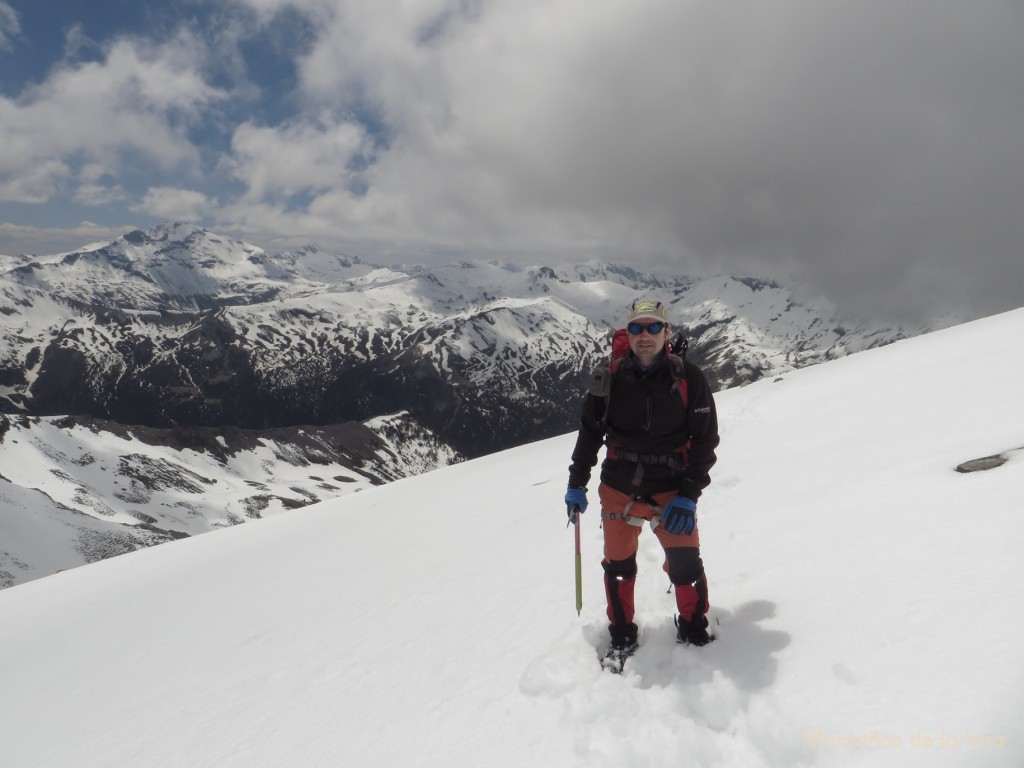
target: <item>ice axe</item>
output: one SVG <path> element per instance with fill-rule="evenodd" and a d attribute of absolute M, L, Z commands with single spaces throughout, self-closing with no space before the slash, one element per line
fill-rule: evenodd
<path fill-rule="evenodd" d="M 579 507 L 576 507 L 573 514 L 574 522 L 575 556 L 575 587 L 576 609 L 579 616 L 581 614 L 582 604 L 582 582 L 581 559 L 580 530 L 580 518 Z"/>

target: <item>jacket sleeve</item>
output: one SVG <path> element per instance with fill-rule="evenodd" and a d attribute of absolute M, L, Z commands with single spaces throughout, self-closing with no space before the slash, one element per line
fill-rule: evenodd
<path fill-rule="evenodd" d="M 604 408 L 604 400 L 588 393 L 583 402 L 580 427 L 572 457 L 572 463 L 569 468 L 568 488 L 586 488 L 590 480 L 592 468 L 596 465 L 599 451 L 604 441 L 604 433 L 600 423 Z"/>
<path fill-rule="evenodd" d="M 687 497 L 696 501 L 710 482 L 710 470 L 718 460 L 715 451 L 719 444 L 717 413 L 712 392 L 702 371 L 694 365 L 687 363 L 686 370 L 689 406 L 688 421 L 688 429 L 690 436 L 690 447 L 688 465 L 684 471 L 679 490 L 680 495 Z"/>

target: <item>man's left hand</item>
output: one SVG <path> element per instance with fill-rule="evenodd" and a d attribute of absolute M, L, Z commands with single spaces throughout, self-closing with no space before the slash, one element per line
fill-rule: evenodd
<path fill-rule="evenodd" d="M 675 535 L 691 535 L 696 527 L 696 502 L 684 496 L 676 496 L 667 502 L 661 510 L 661 525 L 667 533 Z"/>

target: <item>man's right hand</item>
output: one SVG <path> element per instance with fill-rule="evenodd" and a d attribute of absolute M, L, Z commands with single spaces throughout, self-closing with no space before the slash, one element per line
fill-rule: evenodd
<path fill-rule="evenodd" d="M 575 524 L 577 517 L 577 513 L 584 513 L 588 504 L 586 493 L 586 488 L 568 488 L 565 496 L 565 500 L 569 522 Z"/>

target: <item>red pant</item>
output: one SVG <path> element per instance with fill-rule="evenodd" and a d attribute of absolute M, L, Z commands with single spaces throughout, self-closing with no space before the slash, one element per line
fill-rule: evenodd
<path fill-rule="evenodd" d="M 634 501 L 631 506 L 632 497 L 601 483 L 599 488 L 604 536 L 604 559 L 606 594 L 608 601 L 607 616 L 613 625 L 632 623 L 634 612 L 633 588 L 636 574 L 636 558 L 640 534 L 645 524 L 635 525 L 623 516 L 627 506 L 629 518 L 647 521 L 658 515 L 658 511 L 642 501 Z M 695 615 L 703 616 L 708 610 L 707 583 L 699 553 L 699 531 L 696 527 L 692 534 L 675 535 L 668 533 L 659 524 L 654 531 L 666 554 L 664 569 L 675 586 L 677 608 L 681 617 L 689 622 Z M 659 507 L 678 494 L 674 490 L 652 495 L 653 500 Z"/>

